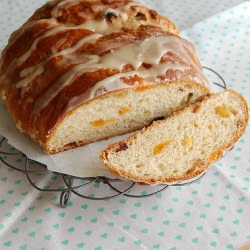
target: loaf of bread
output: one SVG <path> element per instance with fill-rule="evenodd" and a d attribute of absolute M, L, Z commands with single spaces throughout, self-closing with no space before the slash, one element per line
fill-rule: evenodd
<path fill-rule="evenodd" d="M 7 45 L 2 54 L 0 65 L 0 94 L 16 123 L 19 130 L 28 135 L 37 142 L 49 153 L 55 153 L 113 136 L 122 134 L 139 129 L 148 124 L 157 117 L 165 116 L 208 93 L 208 84 L 192 44 L 178 36 L 178 31 L 174 24 L 153 10 L 149 9 L 141 4 L 126 0 L 79 0 L 75 1 L 65 0 L 54 0 L 48 2 L 33 15 L 23 26 L 12 34 Z"/>
<path fill-rule="evenodd" d="M 200 101 L 187 107 L 164 120 L 154 122 L 153 124 L 123 141 L 111 145 L 101 153 L 101 158 L 106 166 L 112 171 L 123 177 L 139 182 L 155 185 L 157 184 L 177 182 L 193 178 L 204 172 L 208 167 L 221 158 L 226 151 L 230 149 L 241 136 L 246 128 L 248 120 L 248 110 L 247 103 L 241 95 L 232 90 L 228 90 L 217 94 L 211 94 Z"/>

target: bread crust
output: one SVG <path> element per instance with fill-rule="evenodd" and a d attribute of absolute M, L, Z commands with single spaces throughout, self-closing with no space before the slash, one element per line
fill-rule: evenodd
<path fill-rule="evenodd" d="M 232 139 L 229 143 L 225 144 L 220 148 L 218 149 L 216 154 L 210 159 L 206 159 L 195 171 L 186 174 L 177 178 L 162 177 L 160 178 L 148 178 L 141 176 L 136 176 L 127 171 L 119 170 L 109 162 L 109 153 L 115 152 L 116 148 L 119 148 L 120 144 L 129 144 L 139 136 L 143 136 L 147 130 L 148 131 L 160 124 L 170 121 L 180 114 L 189 111 L 196 111 L 197 107 L 206 101 L 213 96 L 220 95 L 220 93 L 212 94 L 208 94 L 199 101 L 193 104 L 191 104 L 182 110 L 178 110 L 172 115 L 163 120 L 155 121 L 150 127 L 143 128 L 141 132 L 137 132 L 124 140 L 110 145 L 104 150 L 100 154 L 100 158 L 103 162 L 111 171 L 117 175 L 127 179 L 152 185 L 166 184 L 170 184 L 184 181 L 189 180 L 198 176 L 206 171 L 211 165 L 217 161 L 237 142 L 244 132 L 247 126 L 249 117 L 248 116 L 248 105 L 244 97 L 240 95 L 240 94 L 233 90 L 227 90 L 225 91 L 230 92 L 236 96 L 242 101 L 244 108 L 242 111 L 244 114 L 244 119 L 241 123 L 237 131 L 236 130 Z"/>

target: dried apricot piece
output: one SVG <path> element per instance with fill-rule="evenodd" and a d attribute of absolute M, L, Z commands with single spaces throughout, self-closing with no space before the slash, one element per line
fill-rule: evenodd
<path fill-rule="evenodd" d="M 90 122 L 91 125 L 95 127 L 100 127 L 106 125 L 106 124 L 114 122 L 116 120 L 113 118 L 106 120 L 101 119 Z"/>
<path fill-rule="evenodd" d="M 130 111 L 132 109 L 128 106 L 121 106 L 118 111 L 119 115 L 123 115 Z"/>
<path fill-rule="evenodd" d="M 156 155 L 162 153 L 165 149 L 172 141 L 172 139 L 170 139 L 166 140 L 166 141 L 159 144 L 155 146 L 153 150 L 153 154 Z"/>
<path fill-rule="evenodd" d="M 227 105 L 223 105 L 221 106 L 216 106 L 215 109 L 215 113 L 225 118 L 226 118 L 230 117 L 233 113 Z"/>

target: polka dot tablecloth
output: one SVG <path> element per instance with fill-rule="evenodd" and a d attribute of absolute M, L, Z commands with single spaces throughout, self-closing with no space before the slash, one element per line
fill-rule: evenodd
<path fill-rule="evenodd" d="M 60 208 L 59 203 L 60 193 L 53 192 L 47 193 L 38 191 L 29 184 L 25 175 L 0 163 L 0 249 L 49 249 L 93 249 L 97 250 L 112 249 L 167 249 L 171 250 L 216 249 L 234 249 L 250 242 L 250 133 L 248 129 L 242 138 L 228 154 L 211 168 L 203 179 L 189 186 L 183 187 L 172 187 L 159 194 L 143 199 L 136 199 L 121 197 L 105 201 L 90 201 L 73 195 L 67 209 Z M 182 35 L 193 42 L 203 65 L 213 68 L 222 75 L 229 87 L 241 92 L 250 104 L 250 2 L 232 1 L 193 1 L 152 1 L 143 1 L 172 18 L 182 29 Z M 45 1 L 39 0 L 34 1 L 30 0 L 15 1 L 11 0 L 0 0 L 0 50 L 4 47 L 11 32 L 21 25 L 32 12 Z M 39 185 L 46 186 L 52 186 L 59 181 L 57 176 L 45 176 L 39 180 Z M 23 164 L 23 160 L 18 158 L 14 160 L 16 165 Z M 101 186 L 96 184 L 92 187 L 101 193 Z"/>

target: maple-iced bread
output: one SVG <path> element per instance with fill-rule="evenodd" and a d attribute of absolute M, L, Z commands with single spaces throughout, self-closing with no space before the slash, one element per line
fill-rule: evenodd
<path fill-rule="evenodd" d="M 164 17 L 142 5 L 131 1 L 105 1 L 63 0 L 48 2 L 41 8 L 18 30 L 11 35 L 8 45 L 3 51 L 0 63 L 0 94 L 16 123 L 19 130 L 28 135 L 41 145 L 49 153 L 55 153 L 92 142 L 138 129 L 148 124 L 155 118 L 168 115 L 175 110 L 195 101 L 208 92 L 208 84 L 192 44 L 178 36 L 178 31 L 174 24 Z"/>
<path fill-rule="evenodd" d="M 239 94 L 232 90 L 228 90 L 217 94 L 212 94 L 178 112 L 163 120 L 155 122 L 150 126 L 124 140 L 111 145 L 101 153 L 101 158 L 106 166 L 119 175 L 134 181 L 156 185 L 157 184 L 178 182 L 196 177 L 205 171 L 210 165 L 219 160 L 222 155 L 234 145 L 237 140 L 241 137 L 246 128 L 248 120 L 248 105 L 244 98 Z"/>

